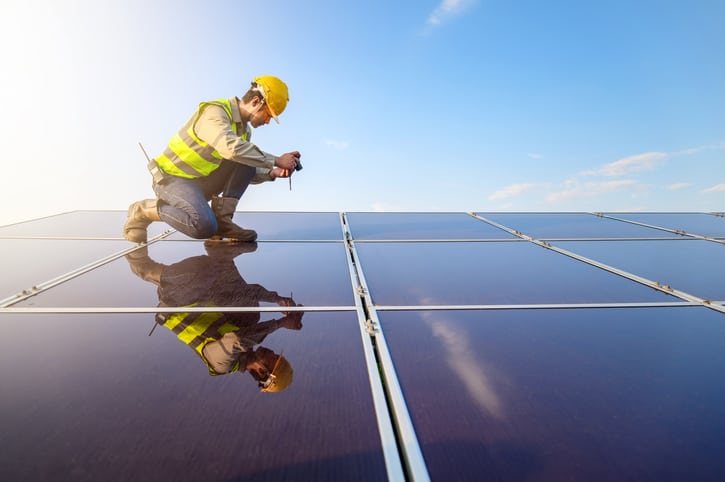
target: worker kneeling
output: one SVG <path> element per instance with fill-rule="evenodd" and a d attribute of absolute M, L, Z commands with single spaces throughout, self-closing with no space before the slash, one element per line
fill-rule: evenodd
<path fill-rule="evenodd" d="M 295 151 L 276 156 L 263 151 L 250 141 L 252 129 L 268 124 L 271 118 L 278 122 L 278 117 L 285 109 L 289 98 L 286 84 L 275 76 L 262 76 L 254 79 L 249 90 L 240 98 L 222 99 L 201 103 L 186 123 L 171 140 L 162 154 L 149 162 L 156 198 L 139 201 L 129 206 L 128 219 L 124 227 L 124 237 L 131 242 L 142 243 L 147 242 L 147 228 L 152 221 L 163 221 L 192 238 L 216 241 L 252 242 L 258 235 L 254 230 L 241 228 L 232 221 L 239 200 L 249 185 L 291 176 L 292 172 L 300 168 L 300 153 Z"/>

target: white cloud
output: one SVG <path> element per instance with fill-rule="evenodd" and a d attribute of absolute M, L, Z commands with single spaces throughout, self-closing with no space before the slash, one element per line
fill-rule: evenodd
<path fill-rule="evenodd" d="M 374 202 L 371 207 L 372 211 L 377 212 L 386 212 L 386 208 L 384 203 L 380 202 Z"/>
<path fill-rule="evenodd" d="M 713 186 L 709 188 L 704 189 L 702 192 L 707 193 L 721 192 L 725 192 L 725 183 L 721 183 Z"/>
<path fill-rule="evenodd" d="M 427 24 L 430 26 L 436 26 L 449 19 L 464 13 L 476 4 L 476 0 L 442 0 L 441 2 L 430 15 L 427 20 Z"/>
<path fill-rule="evenodd" d="M 502 401 L 497 393 L 492 380 L 490 368 L 479 360 L 480 355 L 479 351 L 473 347 L 467 334 L 439 314 L 427 313 L 423 312 L 421 315 L 430 327 L 434 336 L 440 340 L 445 351 L 445 361 L 452 373 L 459 380 L 460 385 L 479 406 L 483 410 L 497 419 L 503 419 L 505 415 Z"/>
<path fill-rule="evenodd" d="M 397 204 L 381 201 L 374 201 L 369 205 L 370 207 L 369 209 L 374 212 L 387 212 L 406 211 L 410 211 L 410 209 L 403 205 Z"/>
<path fill-rule="evenodd" d="M 521 183 L 508 186 L 495 192 L 487 198 L 492 201 L 505 199 L 519 196 L 526 192 L 531 190 L 539 186 L 539 184 L 533 183 Z"/>
<path fill-rule="evenodd" d="M 705 151 L 725 149 L 725 141 L 718 144 L 703 145 L 676 151 L 656 151 L 646 152 L 622 158 L 594 169 L 582 171 L 561 182 L 553 183 L 515 183 L 497 190 L 488 196 L 489 201 L 500 201 L 510 207 L 509 201 L 524 198 L 525 193 L 527 200 L 534 194 L 549 203 L 561 205 L 576 205 L 579 201 L 611 202 L 615 200 L 620 204 L 625 198 L 632 202 L 641 202 L 635 200 L 654 188 L 657 183 L 657 189 L 673 191 L 683 190 L 694 187 L 692 182 L 674 182 L 667 185 L 650 181 L 645 184 L 635 173 L 657 170 L 660 165 L 671 159 L 681 158 L 680 163 L 689 162 L 686 158 Z M 725 192 L 725 184 L 717 184 L 699 192 L 704 193 L 714 193 Z M 536 159 L 544 156 L 534 153 L 528 153 L 529 158 Z M 640 209 L 632 207 L 633 211 Z"/>
<path fill-rule="evenodd" d="M 324 144 L 333 148 L 339 151 L 343 151 L 347 149 L 349 147 L 349 143 L 347 141 L 343 141 L 330 139 L 324 139 L 323 142 Z"/>
<path fill-rule="evenodd" d="M 566 188 L 562 191 L 550 193 L 547 197 L 547 201 L 554 203 L 563 202 L 606 194 L 610 192 L 627 188 L 632 189 L 642 187 L 642 185 L 633 180 L 622 180 L 599 182 L 592 182 L 580 183 L 574 180 L 570 180 L 565 183 Z"/>
<path fill-rule="evenodd" d="M 672 156 L 672 154 L 661 152 L 649 152 L 620 159 L 611 163 L 605 165 L 599 169 L 586 171 L 581 174 L 585 176 L 604 176 L 608 177 L 625 175 L 634 172 L 644 171 L 653 169 L 658 163 Z"/>

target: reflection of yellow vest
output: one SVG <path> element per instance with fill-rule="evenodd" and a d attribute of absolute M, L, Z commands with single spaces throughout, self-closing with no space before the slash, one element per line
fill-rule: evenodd
<path fill-rule="evenodd" d="M 203 355 L 202 351 L 205 345 L 209 343 L 217 340 L 226 333 L 239 330 L 239 327 L 226 322 L 221 323 L 215 323 L 223 317 L 223 313 L 173 313 L 162 324 L 176 334 L 178 339 L 193 348 L 202 359 L 207 366 L 211 375 L 217 375 Z M 239 370 L 239 361 L 237 361 L 230 372 L 234 372 Z"/>
<path fill-rule="evenodd" d="M 204 109 L 211 105 L 222 107 L 228 116 L 234 132 L 237 133 L 238 129 L 237 124 L 233 122 L 231 101 L 226 98 L 212 101 L 200 103 L 196 112 L 172 138 L 162 155 L 155 159 L 159 167 L 167 174 L 191 179 L 206 176 L 218 168 L 223 158 L 212 146 L 197 137 L 194 131 L 194 127 Z M 240 137 L 247 141 L 247 132 Z"/>

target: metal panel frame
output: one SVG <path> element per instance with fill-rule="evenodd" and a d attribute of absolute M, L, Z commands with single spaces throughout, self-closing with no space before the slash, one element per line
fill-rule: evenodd
<path fill-rule="evenodd" d="M 374 340 L 377 358 L 385 380 L 384 384 L 389 403 L 389 408 L 396 426 L 400 452 L 405 466 L 408 478 L 414 481 L 421 482 L 429 481 L 430 478 L 407 406 L 387 344 L 382 328 L 372 301 L 362 267 L 359 263 L 359 259 L 347 223 L 345 213 L 341 213 L 341 219 L 348 244 L 352 265 L 356 270 L 358 285 L 357 290 L 361 301 L 366 309 L 367 317 L 365 321 L 367 331 Z"/>
<path fill-rule="evenodd" d="M 620 218 L 602 213 L 591 213 L 599 217 L 610 219 L 627 223 L 669 232 L 682 236 L 697 239 L 705 240 L 721 244 L 725 244 L 725 241 L 714 237 L 706 236 L 685 232 L 687 231 L 662 227 L 641 222 Z"/>

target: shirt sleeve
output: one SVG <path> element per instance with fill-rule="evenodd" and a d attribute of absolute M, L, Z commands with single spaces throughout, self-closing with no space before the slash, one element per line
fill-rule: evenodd
<path fill-rule="evenodd" d="M 275 181 L 275 178 L 272 178 L 270 174 L 271 170 L 266 168 L 257 168 L 255 175 L 251 181 L 252 184 L 258 184 L 264 182 Z"/>
<path fill-rule="evenodd" d="M 259 149 L 255 144 L 244 140 L 234 132 L 231 121 L 222 107 L 210 105 L 203 109 L 193 129 L 198 137 L 209 144 L 220 153 L 223 158 L 236 162 L 258 168 L 257 174 L 259 175 L 259 167 L 268 170 L 274 167 L 276 157 Z M 271 177 L 257 181 L 271 180 Z"/>

